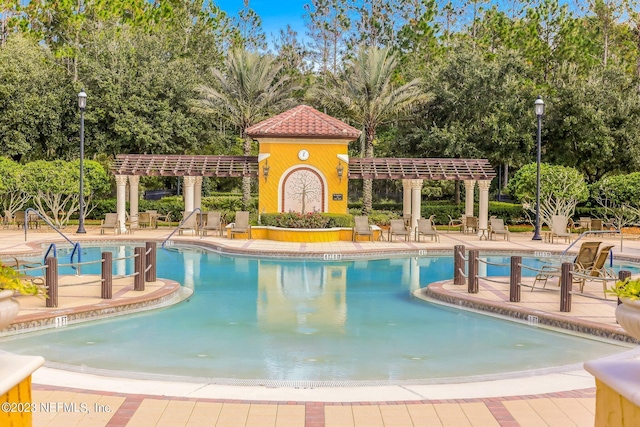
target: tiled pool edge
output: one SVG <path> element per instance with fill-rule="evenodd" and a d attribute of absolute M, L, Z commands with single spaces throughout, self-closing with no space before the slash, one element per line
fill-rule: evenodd
<path fill-rule="evenodd" d="M 63 308 L 41 313 L 18 316 L 12 324 L 0 332 L 0 338 L 24 333 L 56 328 L 56 316 L 67 316 L 67 325 L 70 325 L 113 317 L 126 314 L 132 314 L 167 307 L 179 303 L 192 295 L 193 291 L 183 287 L 177 282 L 166 279 L 158 279 L 166 284 L 163 287 L 145 296 L 133 297 L 118 301 L 101 299 L 99 303 L 71 308 Z"/>
<path fill-rule="evenodd" d="M 539 325 L 585 334 L 605 339 L 619 341 L 632 344 L 638 344 L 637 340 L 629 335 L 620 327 L 614 327 L 599 324 L 582 319 L 578 320 L 521 306 L 516 306 L 512 303 L 506 302 L 497 303 L 477 298 L 469 294 L 454 293 L 443 288 L 444 283 L 451 283 L 451 280 L 431 283 L 427 287 L 415 291 L 414 296 L 424 301 L 435 300 L 457 308 L 466 308 L 507 317 L 526 322 L 530 315 L 537 317 Z"/>

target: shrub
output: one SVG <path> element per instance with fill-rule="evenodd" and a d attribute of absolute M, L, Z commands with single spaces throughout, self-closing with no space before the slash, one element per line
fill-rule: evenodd
<path fill-rule="evenodd" d="M 266 213 L 261 215 L 261 225 L 288 228 L 307 228 L 311 229 L 341 227 L 348 227 L 352 225 L 352 219 L 350 215 L 340 214 L 332 214 L 315 212 L 303 214 L 294 212 L 288 213 Z"/>

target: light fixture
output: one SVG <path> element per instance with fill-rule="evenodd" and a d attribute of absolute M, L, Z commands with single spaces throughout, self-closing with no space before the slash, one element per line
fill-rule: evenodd
<path fill-rule="evenodd" d="M 83 163 L 84 153 L 84 113 L 86 106 L 87 95 L 82 89 L 78 96 L 78 106 L 81 112 L 80 127 L 80 177 L 79 200 L 79 224 L 76 233 L 82 234 L 86 233 L 84 226 L 84 167 Z"/>
<path fill-rule="evenodd" d="M 542 240 L 540 233 L 540 175 L 541 153 L 541 135 L 542 117 L 544 114 L 545 103 L 539 95 L 535 102 L 535 113 L 537 117 L 537 163 L 536 186 L 536 204 L 535 225 L 534 234 L 532 240 Z"/>
<path fill-rule="evenodd" d="M 339 177 L 340 183 L 341 181 L 343 176 L 344 170 L 344 168 L 340 162 L 339 162 L 336 168 L 338 179 Z"/>
<path fill-rule="evenodd" d="M 265 159 L 265 163 L 263 167 L 263 176 L 266 183 L 269 175 L 270 167 L 268 164 L 268 158 L 266 161 Z"/>

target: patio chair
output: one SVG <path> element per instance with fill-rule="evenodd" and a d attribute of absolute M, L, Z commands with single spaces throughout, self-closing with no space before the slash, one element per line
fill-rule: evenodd
<path fill-rule="evenodd" d="M 466 219 L 465 223 L 463 227 L 465 233 L 477 233 L 478 231 L 478 218 L 474 216 L 467 216 Z"/>
<path fill-rule="evenodd" d="M 489 239 L 492 240 L 494 234 L 500 234 L 504 236 L 503 238 L 510 242 L 510 233 L 507 225 L 506 227 L 503 219 L 491 218 L 489 226 Z"/>
<path fill-rule="evenodd" d="M 447 229 L 447 233 L 450 233 L 449 232 L 452 227 L 460 227 L 460 232 L 463 232 L 465 221 L 464 222 L 465 218 L 463 215 L 461 218 L 455 219 L 448 215 L 450 221 L 449 221 Z"/>
<path fill-rule="evenodd" d="M 14 223 L 13 222 L 13 219 L 10 211 L 8 210 L 4 210 L 4 215 L 2 218 L 1 225 L 2 223 L 3 228 L 9 228 L 10 224 Z"/>
<path fill-rule="evenodd" d="M 140 228 L 144 228 L 151 227 L 152 225 L 153 220 L 152 213 L 150 212 L 142 212 L 138 213 L 138 227 Z"/>
<path fill-rule="evenodd" d="M 578 222 L 578 226 L 577 228 L 584 231 L 589 230 L 591 230 L 592 223 L 592 219 L 589 217 L 580 217 Z"/>
<path fill-rule="evenodd" d="M 356 241 L 358 235 L 367 236 L 369 237 L 370 241 L 374 241 L 374 234 L 372 229 L 369 224 L 367 216 L 354 216 L 354 226 L 352 234 L 353 241 Z"/>
<path fill-rule="evenodd" d="M 437 231 L 434 226 L 433 222 L 434 214 L 428 219 L 418 219 L 417 226 L 415 232 L 415 241 L 420 241 L 420 236 L 430 236 L 432 242 L 435 238 L 436 242 L 439 242 L 439 235 Z"/>
<path fill-rule="evenodd" d="M 582 244 L 577 255 L 574 260 L 574 271 L 582 271 L 593 266 L 595 260 L 598 253 L 598 249 L 601 243 L 597 241 L 590 241 Z M 531 289 L 533 291 L 536 285 L 541 284 L 544 289 L 548 280 L 554 278 L 558 278 L 558 287 L 560 283 L 561 270 L 559 266 L 544 265 L 536 276 Z"/>
<path fill-rule="evenodd" d="M 235 218 L 235 223 L 234 223 L 230 233 L 230 238 L 233 239 L 235 234 L 247 234 L 248 238 L 251 239 L 251 227 L 249 223 L 249 211 L 237 211 Z"/>
<path fill-rule="evenodd" d="M 206 216 L 206 220 L 204 224 L 201 229 L 202 236 L 206 236 L 208 231 L 213 231 L 218 233 L 221 237 L 222 235 L 223 224 L 221 218 L 221 212 L 216 212 L 210 211 L 205 213 Z"/>
<path fill-rule="evenodd" d="M 178 235 L 183 235 L 185 231 L 193 231 L 194 234 L 198 234 L 197 215 L 193 214 L 193 216 L 191 211 L 183 211 L 183 219 L 179 225 L 178 230 Z"/>
<path fill-rule="evenodd" d="M 552 218 L 551 230 L 550 235 L 551 239 L 551 243 L 553 243 L 554 237 L 563 237 L 565 240 L 565 242 L 571 243 L 572 236 L 571 231 L 568 225 L 568 217 L 561 215 L 553 215 Z"/>
<path fill-rule="evenodd" d="M 401 235 L 405 236 L 405 242 L 410 238 L 411 233 L 412 232 L 405 227 L 405 223 L 403 219 L 392 219 L 390 222 L 390 227 L 388 231 L 388 239 L 391 243 L 394 235 Z"/>
<path fill-rule="evenodd" d="M 19 229 L 22 224 L 23 228 L 26 226 L 25 215 L 25 211 L 17 211 L 15 212 L 14 221 Z"/>
<path fill-rule="evenodd" d="M 100 234 L 104 234 L 105 230 L 113 230 L 114 234 L 119 234 L 119 225 L 117 213 L 106 213 L 104 220 L 101 221 L 100 230 Z"/>
<path fill-rule="evenodd" d="M 604 222 L 600 219 L 594 219 L 592 220 L 591 221 L 591 230 L 594 231 L 600 231 L 604 230 L 603 223 Z"/>
<path fill-rule="evenodd" d="M 592 266 L 583 270 L 575 270 L 573 274 L 573 281 L 580 284 L 580 292 L 582 292 L 587 281 L 601 281 L 603 285 L 603 290 L 606 300 L 607 296 L 606 290 L 608 281 L 616 281 L 617 277 L 613 271 L 606 267 L 606 262 L 610 255 L 613 245 L 605 245 L 600 249 Z"/>

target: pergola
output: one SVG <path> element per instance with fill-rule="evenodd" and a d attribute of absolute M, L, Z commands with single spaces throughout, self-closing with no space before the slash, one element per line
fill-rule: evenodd
<path fill-rule="evenodd" d="M 490 182 L 496 175 L 487 159 L 411 158 L 349 158 L 347 177 L 351 179 L 402 179 L 404 188 L 403 205 L 405 214 L 419 219 L 422 180 L 461 180 L 466 183 L 465 215 L 473 215 L 475 182 L 478 182 L 480 194 L 479 201 L 479 227 L 486 230 L 488 222 L 488 192 Z M 259 177 L 258 156 L 175 155 L 157 155 L 127 154 L 117 156 L 111 170 L 116 175 L 117 191 L 117 210 L 120 223 L 125 224 L 125 193 L 127 181 L 130 186 L 130 216 L 136 219 L 138 212 L 138 188 L 140 176 L 167 176 L 184 177 L 185 210 L 189 211 L 201 206 L 202 177 Z"/>

